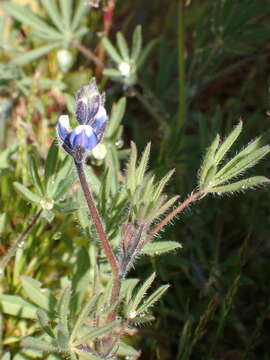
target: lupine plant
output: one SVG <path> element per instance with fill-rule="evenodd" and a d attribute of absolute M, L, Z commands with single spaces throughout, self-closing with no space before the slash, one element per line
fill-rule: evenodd
<path fill-rule="evenodd" d="M 139 325 L 153 320 L 152 307 L 169 288 L 169 284 L 162 285 L 154 290 L 150 290 L 156 276 L 154 272 L 146 280 L 128 278 L 128 273 L 136 264 L 137 258 L 143 254 L 154 255 L 182 248 L 179 242 L 156 240 L 156 235 L 188 206 L 210 194 L 231 193 L 269 183 L 268 178 L 260 176 L 238 179 L 249 168 L 253 166 L 270 151 L 270 146 L 266 144 L 265 136 L 258 137 L 231 158 L 224 160 L 225 156 L 237 139 L 242 129 L 241 121 L 222 142 L 218 134 L 207 151 L 198 174 L 198 186 L 185 200 L 179 203 L 179 196 L 168 197 L 164 192 L 164 188 L 174 173 L 173 169 L 160 180 L 156 180 L 151 171 L 146 172 L 150 153 L 150 144 L 147 145 L 139 161 L 135 143 L 131 144 L 130 157 L 123 179 L 117 181 L 116 190 L 112 175 L 108 167 L 103 183 L 99 183 L 95 190 L 91 180 L 95 177 L 85 175 L 90 169 L 86 162 L 89 153 L 98 146 L 104 137 L 106 143 L 106 128 L 110 130 L 110 121 L 105 104 L 105 94 L 100 94 L 94 78 L 88 84 L 77 91 L 75 102 L 75 116 L 76 126 L 72 130 L 68 115 L 60 115 L 56 129 L 58 144 L 68 154 L 60 170 L 56 171 L 57 147 L 53 144 L 49 153 L 45 168 L 45 181 L 40 179 L 34 158 L 30 162 L 32 180 L 36 188 L 35 193 L 19 183 L 15 183 L 15 187 L 25 198 L 34 203 L 40 208 L 27 228 L 2 260 L 0 266 L 3 274 L 8 263 L 19 247 L 24 250 L 24 238 L 37 221 L 42 216 L 51 221 L 48 211 L 74 211 L 85 201 L 87 206 L 80 209 L 84 214 L 79 215 L 84 235 L 88 240 L 86 248 L 94 262 L 92 266 L 93 272 L 89 279 L 78 286 L 74 278 L 64 286 L 61 293 L 56 298 L 51 289 L 43 289 L 41 283 L 37 280 L 25 275 L 21 278 L 21 284 L 29 300 L 25 300 L 17 295 L 0 295 L 0 301 L 4 313 L 37 320 L 25 333 L 32 334 L 22 339 L 21 343 L 22 347 L 33 350 L 37 357 L 45 356 L 49 359 L 56 359 L 60 356 L 76 359 L 107 359 L 125 356 L 135 359 L 139 357 L 140 352 L 124 342 L 125 335 L 132 335 Z M 66 196 L 74 180 L 72 174 L 72 161 L 78 177 L 80 188 L 77 202 Z M 85 257 L 81 255 L 76 261 L 84 261 Z M 10 359 L 7 352 L 3 359 Z M 89 210 L 89 217 L 84 213 Z"/>
<path fill-rule="evenodd" d="M 210 360 L 231 358 L 250 360 L 258 356 L 268 360 L 267 321 L 269 314 L 268 264 L 269 242 L 268 238 L 269 214 L 268 178 L 255 173 L 268 174 L 268 161 L 260 162 L 269 153 L 269 131 L 250 141 L 250 137 L 266 130 L 269 104 L 267 79 L 270 30 L 268 18 L 269 0 L 183 0 L 166 2 L 166 12 L 163 0 L 140 1 L 100 0 L 9 0 L 0 2 L 0 358 L 5 360 L 58 359 L 85 359 Z M 240 114 L 243 120 L 236 122 Z"/>

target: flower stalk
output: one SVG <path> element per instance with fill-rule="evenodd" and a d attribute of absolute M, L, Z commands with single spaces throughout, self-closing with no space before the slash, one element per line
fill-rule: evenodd
<path fill-rule="evenodd" d="M 105 253 L 111 268 L 114 279 L 111 297 L 111 305 L 118 299 L 120 290 L 120 281 L 119 266 L 108 239 L 98 211 L 94 201 L 92 193 L 88 185 L 85 175 L 84 170 L 83 163 L 79 163 L 75 161 L 75 165 L 82 190 L 90 213 L 93 220 L 94 225 L 102 247 Z M 113 321 L 115 318 L 115 313 L 113 310 L 108 317 L 108 321 Z"/>

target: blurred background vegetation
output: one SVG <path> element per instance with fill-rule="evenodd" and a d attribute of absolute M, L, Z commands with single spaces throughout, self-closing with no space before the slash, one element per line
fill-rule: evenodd
<path fill-rule="evenodd" d="M 244 130 L 240 140 L 243 144 L 269 129 L 270 0 L 171 0 L 95 1 L 65 0 L 71 5 L 72 12 L 65 11 L 64 1 L 59 1 L 64 21 L 62 25 L 48 0 L 12 0 L 0 2 L 0 175 L 1 179 L 0 252 L 2 257 L 14 241 L 26 228 L 35 211 L 15 190 L 14 181 L 29 183 L 28 166 L 31 156 L 38 156 L 38 164 L 42 168 L 48 149 L 55 136 L 55 125 L 59 115 L 73 111 L 73 93 L 88 82 L 91 76 L 96 76 L 99 87 L 106 91 L 108 109 L 123 96 L 127 98 L 126 110 L 116 143 L 119 159 L 125 159 L 132 139 L 141 151 L 148 141 L 152 141 L 151 171 L 160 177 L 174 167 L 176 172 L 166 191 L 171 194 L 180 194 L 183 199 L 196 185 L 197 171 L 203 154 L 217 132 L 224 136 L 242 117 Z M 141 359 L 208 359 L 240 360 L 245 359 L 270 359 L 269 344 L 269 329 L 270 293 L 269 188 L 227 197 L 208 198 L 193 206 L 159 236 L 182 243 L 183 249 L 161 257 L 141 257 L 131 275 L 144 278 L 155 270 L 161 283 L 170 283 L 171 287 L 154 310 L 156 320 L 140 329 L 131 344 L 142 349 Z M 19 275 L 24 274 L 35 277 L 55 291 L 71 270 L 73 248 L 83 245 L 74 216 L 47 213 L 49 222 L 39 224 L 27 235 L 24 253 L 17 252 L 2 282 L 1 292 L 20 294 Z M 19 339 L 24 335 L 29 323 L 6 317 L 1 328 L 8 340 L 1 346 L 10 346 L 15 355 Z M 122 34 L 130 47 L 137 24 L 142 26 L 143 42 L 140 66 L 126 58 Z M 97 176 L 102 176 L 104 161 L 91 156 L 89 160 Z M 114 48 L 118 43 L 124 64 L 129 64 L 132 69 L 120 67 Z M 260 173 L 269 176 L 269 159 L 260 164 Z M 13 359 L 30 359 L 26 355 L 19 357 Z M 100 41 L 104 35 L 110 42 Z"/>

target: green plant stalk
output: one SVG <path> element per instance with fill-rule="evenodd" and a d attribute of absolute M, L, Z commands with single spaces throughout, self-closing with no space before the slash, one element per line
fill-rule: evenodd
<path fill-rule="evenodd" d="M 94 202 L 93 196 L 88 185 L 85 175 L 83 165 L 84 164 L 75 162 L 75 164 L 78 176 L 84 196 L 89 209 L 90 214 L 93 220 L 94 225 L 102 247 L 105 253 L 111 268 L 114 280 L 113 281 L 113 285 L 111 297 L 111 305 L 118 299 L 120 291 L 120 274 L 119 265 L 114 254 L 111 246 L 109 242 L 102 223 L 100 215 Z M 112 311 L 108 316 L 108 322 L 115 320 L 115 311 Z"/>
<path fill-rule="evenodd" d="M 33 218 L 29 225 L 28 226 L 22 234 L 17 238 L 9 249 L 7 255 L 6 255 L 1 259 L 0 264 L 0 270 L 1 274 L 3 274 L 5 269 L 9 262 L 16 253 L 17 249 L 19 248 L 21 243 L 24 242 L 25 239 L 36 223 L 40 217 L 42 210 L 40 210 Z"/>
<path fill-rule="evenodd" d="M 185 69 L 185 34 L 184 11 L 184 0 L 179 0 L 178 9 L 178 68 L 179 90 L 179 97 L 178 120 L 178 129 L 177 134 L 181 131 L 185 124 L 186 120 L 186 92 Z"/>

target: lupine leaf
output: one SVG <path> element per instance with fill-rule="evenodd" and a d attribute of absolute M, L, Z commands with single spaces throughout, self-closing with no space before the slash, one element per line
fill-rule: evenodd
<path fill-rule="evenodd" d="M 128 45 L 125 38 L 121 32 L 117 32 L 116 39 L 117 41 L 117 45 L 121 55 L 123 59 L 127 62 L 129 61 L 129 50 Z"/>
<path fill-rule="evenodd" d="M 71 288 L 69 287 L 67 287 L 63 292 L 59 300 L 58 306 L 59 308 L 59 315 L 60 323 L 62 324 L 64 332 L 68 334 L 69 332 L 68 325 L 69 307 L 71 295 Z"/>
<path fill-rule="evenodd" d="M 138 70 L 141 66 L 142 66 L 152 50 L 158 41 L 157 39 L 153 39 L 155 40 L 151 40 L 144 48 L 141 53 L 137 63 L 136 66 Z"/>
<path fill-rule="evenodd" d="M 148 290 L 152 284 L 155 278 L 156 274 L 155 271 L 144 283 L 140 288 L 137 293 L 133 299 L 128 305 L 126 309 L 126 316 L 129 317 L 130 312 L 135 311 L 137 312 L 137 308 L 140 303 Z"/>
<path fill-rule="evenodd" d="M 50 319 L 49 318 L 44 310 L 40 309 L 38 309 L 37 312 L 37 319 L 40 325 L 44 332 L 46 332 L 49 336 L 54 337 L 54 335 L 52 331 L 51 326 L 49 322 Z"/>
<path fill-rule="evenodd" d="M 177 195 L 170 199 L 161 206 L 153 209 L 153 211 L 151 208 L 151 211 L 149 215 L 148 215 L 146 220 L 150 222 L 154 221 L 153 220 L 161 215 L 162 215 L 167 212 L 172 205 L 179 199 L 179 196 Z"/>
<path fill-rule="evenodd" d="M 152 143 L 148 143 L 146 146 L 142 156 L 138 167 L 136 171 L 136 181 L 138 185 L 142 184 L 146 170 L 150 154 L 151 144 Z"/>
<path fill-rule="evenodd" d="M 15 316 L 19 316 L 22 318 L 32 319 L 36 319 L 36 315 L 37 307 L 31 304 L 22 298 L 18 296 L 12 295 L 0 294 L 0 299 L 1 309 L 3 313 Z"/>
<path fill-rule="evenodd" d="M 54 0 L 41 0 L 42 6 L 45 8 L 53 23 L 58 29 L 62 34 L 63 31 L 63 23 L 59 10 L 57 6 L 57 2 Z"/>
<path fill-rule="evenodd" d="M 216 175 L 217 169 L 216 165 L 212 165 L 208 170 L 204 179 L 204 181 L 200 188 L 203 192 L 206 188 L 207 189 L 208 186 L 211 187 L 210 185 L 212 184 L 214 180 Z"/>
<path fill-rule="evenodd" d="M 270 152 L 270 146 L 268 145 L 267 145 L 244 156 L 242 159 L 238 157 L 238 161 L 233 161 L 234 159 L 231 160 L 231 166 L 226 170 L 222 169 L 216 174 L 214 186 L 215 184 L 215 186 L 229 180 L 230 179 L 240 174 L 244 171 L 253 166 L 268 153 Z"/>
<path fill-rule="evenodd" d="M 200 170 L 199 171 L 199 178 L 200 184 L 204 184 L 205 178 L 209 170 L 214 164 L 214 160 L 215 154 L 219 145 L 220 141 L 220 137 L 221 136 L 217 135 L 214 140 L 211 144 L 207 151 L 205 156 Z"/>
<path fill-rule="evenodd" d="M 71 27 L 71 31 L 73 32 L 78 28 L 83 17 L 86 11 L 86 5 L 85 0 L 79 0 L 78 3 L 72 22 Z"/>
<path fill-rule="evenodd" d="M 270 181 L 268 178 L 261 176 L 255 176 L 226 185 L 214 187 L 207 190 L 207 192 L 216 193 L 220 193 L 231 192 L 248 189 L 248 188 L 252 188 L 266 183 L 269 183 Z"/>
<path fill-rule="evenodd" d="M 142 47 L 142 29 L 141 25 L 138 25 L 135 30 L 133 34 L 132 41 L 132 46 L 131 57 L 134 62 L 135 63 L 136 63 L 140 55 L 140 54 Z"/>
<path fill-rule="evenodd" d="M 67 29 L 70 29 L 71 24 L 72 8 L 72 0 L 60 0 L 60 7 L 63 19 L 64 24 Z"/>
<path fill-rule="evenodd" d="M 218 173 L 218 176 L 222 176 L 224 173 L 229 171 L 237 165 L 239 161 L 245 158 L 249 155 L 254 153 L 259 150 L 264 146 L 261 145 L 266 145 L 265 142 L 266 142 L 264 136 L 260 136 L 247 145 L 246 147 L 237 154 L 229 161 L 222 167 Z"/>
<path fill-rule="evenodd" d="M 34 349 L 43 351 L 48 352 L 59 352 L 59 349 L 51 344 L 34 337 L 27 337 L 23 339 L 21 343 L 23 347 L 28 347 Z"/>
<path fill-rule="evenodd" d="M 71 188 L 75 180 L 75 177 L 73 171 L 73 162 L 70 157 L 67 157 L 60 170 L 57 172 L 55 180 L 54 187 L 52 188 L 50 196 L 54 199 L 57 200 L 61 199 L 64 195 L 66 195 Z"/>
<path fill-rule="evenodd" d="M 131 150 L 130 157 L 127 169 L 126 178 L 126 186 L 129 191 L 130 189 L 131 194 L 133 194 L 136 188 L 136 168 L 137 154 L 137 150 L 136 146 L 132 141 L 131 143 Z"/>
<path fill-rule="evenodd" d="M 117 354 L 120 356 L 133 356 L 138 358 L 138 356 L 140 352 L 135 349 L 131 346 L 122 341 L 120 341 L 118 351 L 117 349 Z"/>
<path fill-rule="evenodd" d="M 50 147 L 45 164 L 45 181 L 47 189 L 48 193 L 51 193 L 48 190 L 51 186 L 50 182 L 51 183 L 53 181 L 55 184 L 55 179 L 53 179 L 52 178 L 55 172 L 57 163 L 58 150 L 58 146 L 56 142 L 54 141 L 53 141 Z"/>
<path fill-rule="evenodd" d="M 119 126 L 124 115 L 126 107 L 126 98 L 122 97 L 117 103 L 113 105 L 112 111 L 110 116 L 110 120 L 108 126 L 108 128 L 106 130 L 106 137 L 109 138 L 113 138 L 117 134 Z"/>
<path fill-rule="evenodd" d="M 214 159 L 215 165 L 217 166 L 222 159 L 223 159 L 225 155 L 230 149 L 241 133 L 243 124 L 242 121 L 239 121 L 239 123 L 231 132 L 223 142 L 220 146 L 218 150 L 216 152 Z"/>
<path fill-rule="evenodd" d="M 75 346 L 86 343 L 92 340 L 105 335 L 109 332 L 111 331 L 120 324 L 120 320 L 117 320 L 105 325 L 98 328 L 93 329 L 92 331 L 88 332 L 88 334 L 75 341 L 73 344 Z"/>
<path fill-rule="evenodd" d="M 160 255 L 174 250 L 182 248 L 182 246 L 180 243 L 173 241 L 153 241 L 153 242 L 146 244 L 142 250 L 141 254 L 152 256 Z"/>
<path fill-rule="evenodd" d="M 29 167 L 30 173 L 33 183 L 37 189 L 40 195 L 44 195 L 44 191 L 43 186 L 41 182 L 41 180 L 39 176 L 38 170 L 35 158 L 32 156 L 30 156 L 29 159 L 30 166 Z"/>
<path fill-rule="evenodd" d="M 31 27 L 36 30 L 41 32 L 46 33 L 52 36 L 57 36 L 58 32 L 53 28 L 48 25 L 39 17 L 32 12 L 29 7 L 19 5 L 15 3 L 6 1 L 6 2 L 1 3 L 5 11 L 17 20 Z"/>
<path fill-rule="evenodd" d="M 51 311 L 53 308 L 55 303 L 55 299 L 54 298 L 50 293 L 42 291 L 41 286 L 41 284 L 37 281 L 31 278 L 26 276 L 22 276 L 21 279 L 23 288 L 30 300 L 38 306 L 47 311 Z"/>
<path fill-rule="evenodd" d="M 24 65 L 34 60 L 35 60 L 49 52 L 55 48 L 59 46 L 58 43 L 50 43 L 52 44 L 45 45 L 36 49 L 22 53 L 23 54 L 16 55 L 16 57 L 14 57 L 13 62 L 18 65 Z"/>
<path fill-rule="evenodd" d="M 162 193 L 164 189 L 164 188 L 170 179 L 173 174 L 174 174 L 175 170 L 173 169 L 164 176 L 159 182 L 153 194 L 153 201 L 156 201 Z"/>
<path fill-rule="evenodd" d="M 122 75 L 120 71 L 115 69 L 107 68 L 106 67 L 103 71 L 103 75 L 111 78 L 117 78 L 117 79 L 122 77 Z"/>
<path fill-rule="evenodd" d="M 142 314 L 140 313 L 146 312 L 149 308 L 151 306 L 160 299 L 160 298 L 167 290 L 170 286 L 171 285 L 164 285 L 162 286 L 161 286 L 151 295 L 146 299 L 143 303 L 136 311 L 137 315 Z"/>
<path fill-rule="evenodd" d="M 74 352 L 80 356 L 80 359 L 93 360 L 103 360 L 103 358 L 95 356 L 95 355 L 88 353 L 82 350 L 80 350 L 76 348 L 75 347 Z"/>
<path fill-rule="evenodd" d="M 23 185 L 17 182 L 13 183 L 13 184 L 15 188 L 25 199 L 35 203 L 40 203 L 40 202 L 42 198 L 41 196 L 35 193 L 34 193 L 28 189 Z"/>
<path fill-rule="evenodd" d="M 123 60 L 119 54 L 116 49 L 112 44 L 110 40 L 107 38 L 105 37 L 102 39 L 102 43 L 104 47 L 108 54 L 111 58 L 113 60 L 118 64 L 120 64 L 124 61 Z"/>
<path fill-rule="evenodd" d="M 58 347 L 61 352 L 68 352 L 69 350 L 69 339 L 68 335 L 65 331 L 62 325 L 63 324 L 59 325 L 58 324 L 57 333 L 57 343 Z"/>
<path fill-rule="evenodd" d="M 74 339 L 75 339 L 80 328 L 87 319 L 96 304 L 98 297 L 95 295 L 94 295 L 86 302 L 79 315 L 78 316 L 71 333 L 70 340 L 72 343 Z"/>

